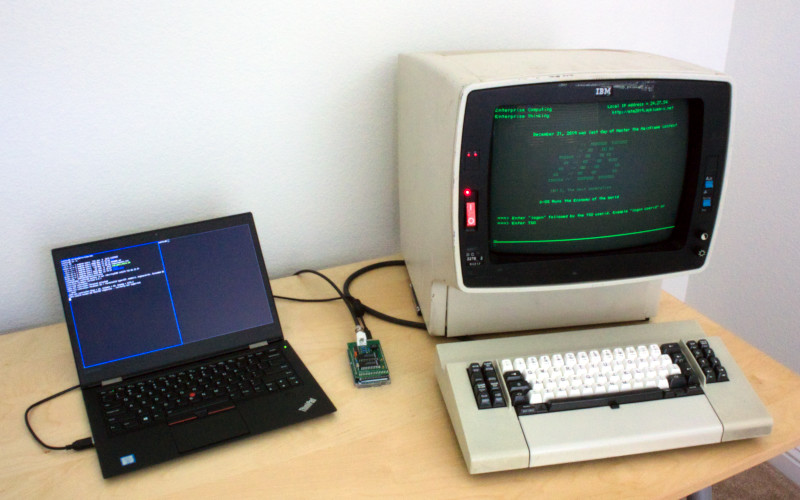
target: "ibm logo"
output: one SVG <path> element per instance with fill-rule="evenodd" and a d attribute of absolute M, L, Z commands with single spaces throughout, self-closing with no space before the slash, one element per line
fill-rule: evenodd
<path fill-rule="evenodd" d="M 595 95 L 598 96 L 611 96 L 612 91 L 612 87 L 608 86 L 610 87 L 597 87 L 595 90 Z"/>

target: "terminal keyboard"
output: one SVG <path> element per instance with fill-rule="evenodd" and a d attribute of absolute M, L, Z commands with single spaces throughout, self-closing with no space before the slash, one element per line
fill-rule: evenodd
<path fill-rule="evenodd" d="M 719 338 L 707 337 L 695 321 L 666 323 L 654 323 L 442 344 L 437 347 L 437 377 L 456 435 L 471 474 L 603 458 L 769 435 L 773 420 Z"/>

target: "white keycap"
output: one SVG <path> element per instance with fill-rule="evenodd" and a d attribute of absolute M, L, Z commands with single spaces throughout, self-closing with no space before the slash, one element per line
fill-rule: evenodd
<path fill-rule="evenodd" d="M 509 359 L 505 359 L 501 360 L 501 369 L 502 373 L 507 373 L 505 372 L 513 371 L 514 369 L 512 361 Z"/>
<path fill-rule="evenodd" d="M 650 354 L 651 352 L 651 357 L 660 357 L 661 353 L 661 351 L 660 347 L 656 344 L 652 344 L 649 346 Z"/>
<path fill-rule="evenodd" d="M 544 355 L 539 357 L 539 366 L 542 368 L 550 368 L 552 365 L 550 357 L 548 355 Z"/>

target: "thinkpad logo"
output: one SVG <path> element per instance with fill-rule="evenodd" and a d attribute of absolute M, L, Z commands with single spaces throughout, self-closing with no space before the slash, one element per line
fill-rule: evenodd
<path fill-rule="evenodd" d="M 302 412 L 306 412 L 315 404 L 317 400 L 314 398 L 309 398 L 302 407 L 301 406 L 298 410 Z"/>

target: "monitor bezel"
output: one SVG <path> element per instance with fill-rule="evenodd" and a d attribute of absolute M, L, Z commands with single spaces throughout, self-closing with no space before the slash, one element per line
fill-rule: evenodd
<path fill-rule="evenodd" d="M 464 93 L 461 121 L 459 155 L 456 161 L 454 202 L 456 253 L 460 285 L 465 289 L 511 289 L 523 287 L 572 286 L 646 279 L 699 270 L 705 265 L 718 212 L 730 131 L 731 87 L 727 81 L 666 78 L 628 78 L 624 79 L 590 79 L 510 85 L 486 86 Z M 552 255 L 536 254 L 498 254 L 490 249 L 489 202 L 491 167 L 492 128 L 495 108 L 512 104 L 557 104 L 656 100 L 657 99 L 687 99 L 690 104 L 690 138 L 677 227 L 670 238 L 660 243 L 600 252 Z M 476 228 L 466 228 L 466 204 L 465 189 L 471 189 L 470 201 L 476 201 L 478 217 Z M 713 176 L 715 188 L 711 193 L 711 207 L 702 207 L 706 175 Z"/>

